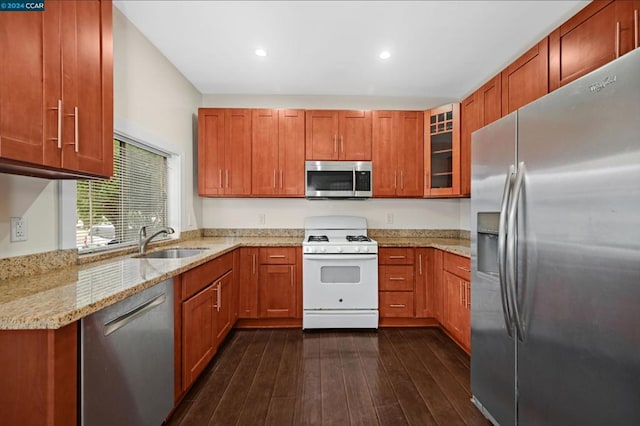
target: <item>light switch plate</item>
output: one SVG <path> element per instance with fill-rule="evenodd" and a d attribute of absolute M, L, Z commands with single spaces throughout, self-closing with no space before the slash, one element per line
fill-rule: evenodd
<path fill-rule="evenodd" d="M 25 218 L 21 217 L 11 217 L 11 231 L 10 242 L 24 241 L 28 240 L 27 239 L 27 223 Z"/>

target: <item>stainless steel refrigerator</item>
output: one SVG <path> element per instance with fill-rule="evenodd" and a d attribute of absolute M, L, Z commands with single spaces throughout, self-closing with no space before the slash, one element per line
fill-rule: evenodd
<path fill-rule="evenodd" d="M 640 425 L 640 48 L 472 134 L 471 258 L 472 262 L 472 326 L 471 385 L 473 400 L 494 423 L 511 425 Z"/>

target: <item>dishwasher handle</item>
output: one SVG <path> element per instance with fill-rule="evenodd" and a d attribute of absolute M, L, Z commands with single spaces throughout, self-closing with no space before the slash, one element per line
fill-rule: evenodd
<path fill-rule="evenodd" d="M 143 315 L 166 301 L 166 295 L 164 293 L 122 315 L 115 319 L 110 321 L 104 325 L 104 335 L 107 336 L 113 333 L 126 325 L 135 319 Z"/>

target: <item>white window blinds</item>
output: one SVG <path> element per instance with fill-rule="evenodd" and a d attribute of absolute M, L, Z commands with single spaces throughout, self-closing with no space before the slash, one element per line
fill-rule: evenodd
<path fill-rule="evenodd" d="M 138 243 L 138 233 L 141 226 L 146 225 L 148 229 L 147 236 L 162 227 L 167 226 L 167 156 L 140 147 L 131 143 L 115 139 L 114 144 L 114 173 L 112 178 L 106 181 L 81 180 L 77 182 L 77 210 L 78 220 L 76 230 L 77 247 L 82 252 L 107 249 Z"/>

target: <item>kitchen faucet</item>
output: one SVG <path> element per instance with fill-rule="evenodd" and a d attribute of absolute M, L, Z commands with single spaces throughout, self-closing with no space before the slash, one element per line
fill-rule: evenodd
<path fill-rule="evenodd" d="M 167 234 L 172 234 L 176 231 L 170 227 L 163 228 L 155 232 L 151 236 L 147 237 L 146 232 L 146 226 L 141 226 L 139 232 L 139 240 L 138 244 L 139 254 L 143 254 L 146 252 L 146 248 L 153 238 L 162 233 Z"/>

